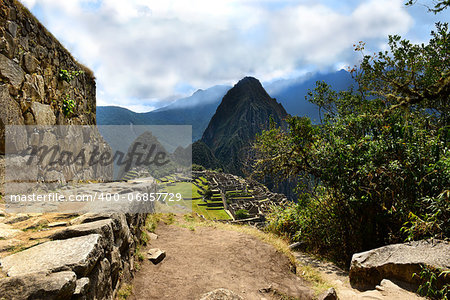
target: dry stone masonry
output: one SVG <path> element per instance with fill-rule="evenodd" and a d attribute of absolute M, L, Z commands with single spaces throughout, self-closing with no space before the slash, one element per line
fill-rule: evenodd
<path fill-rule="evenodd" d="M 96 113 L 96 91 L 95 78 L 90 70 L 77 62 L 67 50 L 44 27 L 23 5 L 16 0 L 1 0 L 0 5 L 0 145 L 0 155 L 5 154 L 5 125 L 94 125 Z M 0 179 L 3 179 L 4 170 L 0 159 Z M 66 109 L 69 105 L 72 109 Z"/>
<path fill-rule="evenodd" d="M 58 183 L 77 180 L 98 174 L 109 175 L 110 168 L 79 169 L 70 166 L 53 172 L 33 166 L 23 167 L 21 160 L 27 159 L 23 152 L 27 146 L 44 144 L 49 141 L 54 141 L 57 134 L 68 137 L 59 144 L 61 151 L 77 152 L 82 146 L 89 152 L 91 146 L 108 147 L 98 133 L 89 126 L 96 124 L 96 93 L 95 78 L 90 70 L 77 62 L 72 56 L 18 0 L 0 0 L 0 191 L 3 195 L 4 165 L 20 175 L 25 174 L 30 182 L 41 180 L 53 180 Z M 0 198 L 0 299 L 114 299 L 122 281 L 130 280 L 133 276 L 135 251 L 140 241 L 147 214 L 103 213 L 72 214 L 8 213 Z M 23 128 L 11 142 L 5 143 L 6 125 L 35 125 L 42 126 L 65 125 L 86 125 L 80 131 L 66 127 L 51 127 L 29 130 Z M 128 186 L 113 187 L 99 183 L 103 189 L 130 190 Z M 16 155 L 13 160 L 4 161 L 5 148 Z M 90 186 L 86 191 L 91 191 L 96 186 Z"/>
<path fill-rule="evenodd" d="M 1 269 L 8 277 L 0 279 L 0 295 L 6 299 L 112 299 L 117 293 L 121 280 L 131 279 L 134 268 L 134 254 L 142 233 L 141 229 L 145 223 L 146 214 L 85 214 L 73 220 L 74 225 L 59 230 L 50 236 L 51 241 L 46 242 L 17 253 L 7 256 L 0 260 Z"/>

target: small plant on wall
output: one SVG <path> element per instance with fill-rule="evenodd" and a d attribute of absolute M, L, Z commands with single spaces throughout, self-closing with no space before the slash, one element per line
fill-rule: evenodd
<path fill-rule="evenodd" d="M 84 73 L 84 71 L 70 71 L 63 69 L 62 68 L 59 72 L 59 78 L 62 80 L 68 82 L 66 83 L 70 83 L 71 80 L 80 75 Z"/>
<path fill-rule="evenodd" d="M 76 104 L 74 100 L 70 98 L 69 94 L 68 93 L 64 99 L 63 98 L 63 103 L 62 108 L 63 112 L 66 117 L 71 116 L 74 112 L 74 111 Z"/>

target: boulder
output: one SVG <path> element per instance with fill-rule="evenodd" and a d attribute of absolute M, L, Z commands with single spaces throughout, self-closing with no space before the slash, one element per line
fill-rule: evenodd
<path fill-rule="evenodd" d="M 166 255 L 165 251 L 161 250 L 157 248 L 153 248 L 148 251 L 148 259 L 155 265 L 159 263 L 164 259 Z"/>
<path fill-rule="evenodd" d="M 351 285 L 364 289 L 373 288 L 381 282 L 383 278 L 392 279 L 417 286 L 420 279 L 412 274 L 421 272 L 421 265 L 426 265 L 434 268 L 445 269 L 450 269 L 450 243 L 445 241 L 429 239 L 429 240 L 416 241 L 400 244 L 395 244 L 382 247 L 353 255 L 349 275 Z"/>
<path fill-rule="evenodd" d="M 203 295 L 202 295 L 200 300 L 242 300 L 245 298 L 243 298 L 232 291 L 222 288 L 220 288 L 205 294 Z"/>
<path fill-rule="evenodd" d="M 102 238 L 98 233 L 90 235 L 64 240 L 53 241 L 47 242 L 6 257 L 0 260 L 0 264 L 4 272 L 11 277 L 24 275 L 39 272 L 56 272 L 68 270 L 74 271 L 80 277 L 84 276 L 89 273 L 102 255 L 104 251 L 104 242 Z"/>
<path fill-rule="evenodd" d="M 29 299 L 44 299 L 48 300 L 57 299 L 70 299 L 76 287 L 76 273 L 69 271 L 64 271 L 62 272 L 54 273 L 47 275 L 44 273 L 36 273 L 1 279 L 0 280 L 0 294 L 1 299 L 12 299 L 16 300 Z"/>

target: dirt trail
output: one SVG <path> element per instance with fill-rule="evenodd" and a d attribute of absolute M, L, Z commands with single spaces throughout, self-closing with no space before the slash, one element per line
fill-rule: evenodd
<path fill-rule="evenodd" d="M 166 251 L 167 256 L 160 264 L 154 265 L 147 260 L 143 262 L 133 281 L 133 295 L 131 299 L 199 299 L 203 294 L 219 288 L 229 289 L 246 299 L 280 299 L 279 295 L 264 290 L 270 287 L 285 295 L 293 296 L 300 299 L 312 299 L 314 294 L 306 282 L 290 271 L 291 265 L 289 259 L 271 246 L 252 236 L 236 231 L 228 231 L 210 227 L 197 227 L 193 230 L 175 225 L 168 225 L 160 224 L 155 232 L 159 235 L 157 240 L 151 241 L 145 252 L 150 248 L 159 248 Z"/>

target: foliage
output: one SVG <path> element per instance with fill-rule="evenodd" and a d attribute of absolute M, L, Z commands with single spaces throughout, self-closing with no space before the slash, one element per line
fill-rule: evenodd
<path fill-rule="evenodd" d="M 248 210 L 244 209 L 239 209 L 235 214 L 237 219 L 245 219 L 249 217 L 249 215 Z"/>
<path fill-rule="evenodd" d="M 207 199 L 211 199 L 211 198 L 213 195 L 213 193 L 210 187 L 208 186 L 205 190 L 204 194 L 204 198 Z"/>
<path fill-rule="evenodd" d="M 192 164 L 192 171 L 203 171 L 206 169 L 202 166 L 197 164 Z"/>
<path fill-rule="evenodd" d="M 130 284 L 125 284 L 123 285 L 122 285 L 117 294 L 117 296 L 119 300 L 125 300 L 129 298 L 132 294 L 132 292 L 133 286 Z"/>
<path fill-rule="evenodd" d="M 257 153 L 256 172 L 272 176 L 279 181 L 300 176 L 302 183 L 306 185 L 297 204 L 282 210 L 276 209 L 270 217 L 269 227 L 275 232 L 282 232 L 292 238 L 305 241 L 311 249 L 327 253 L 348 262 L 353 253 L 383 245 L 390 242 L 400 242 L 406 238 L 449 237 L 449 204 L 450 161 L 449 142 L 450 46 L 448 25 L 438 23 L 428 45 L 415 45 L 397 36 L 389 37 L 390 51 L 382 52 L 372 56 L 364 55 L 364 43 L 354 46 L 363 56 L 360 66 L 350 70 L 358 86 L 347 91 L 335 92 L 325 82 L 318 82 L 316 88 L 308 94 L 307 99 L 318 106 L 322 115 L 321 123 L 314 126 L 308 118 L 294 117 L 288 118 L 289 129 L 272 128 L 258 136 L 254 146 Z"/>
<path fill-rule="evenodd" d="M 69 83 L 76 77 L 84 73 L 84 71 L 73 71 L 75 70 L 70 71 L 63 69 L 62 68 L 59 72 L 59 77 L 60 79 Z"/>
<path fill-rule="evenodd" d="M 438 269 L 433 268 L 425 265 L 421 265 L 421 270 L 419 274 L 415 273 L 414 272 L 413 277 L 418 277 L 421 283 L 417 291 L 418 294 L 425 296 L 431 299 L 444 299 L 446 300 L 450 298 L 450 284 L 445 284 L 445 277 L 450 276 L 450 270 L 445 271 Z"/>
<path fill-rule="evenodd" d="M 71 99 L 69 94 L 67 94 L 65 98 L 63 100 L 62 109 L 65 116 L 67 117 L 73 114 L 76 106 L 75 100 Z"/>
<path fill-rule="evenodd" d="M 440 0 L 436 1 L 433 1 L 434 5 L 434 6 L 430 8 L 430 7 L 427 6 L 428 10 L 431 12 L 435 13 L 435 14 L 444 10 L 450 6 L 450 0 Z M 412 5 L 416 3 L 418 1 L 416 0 L 409 0 L 404 4 L 408 5 Z"/>

